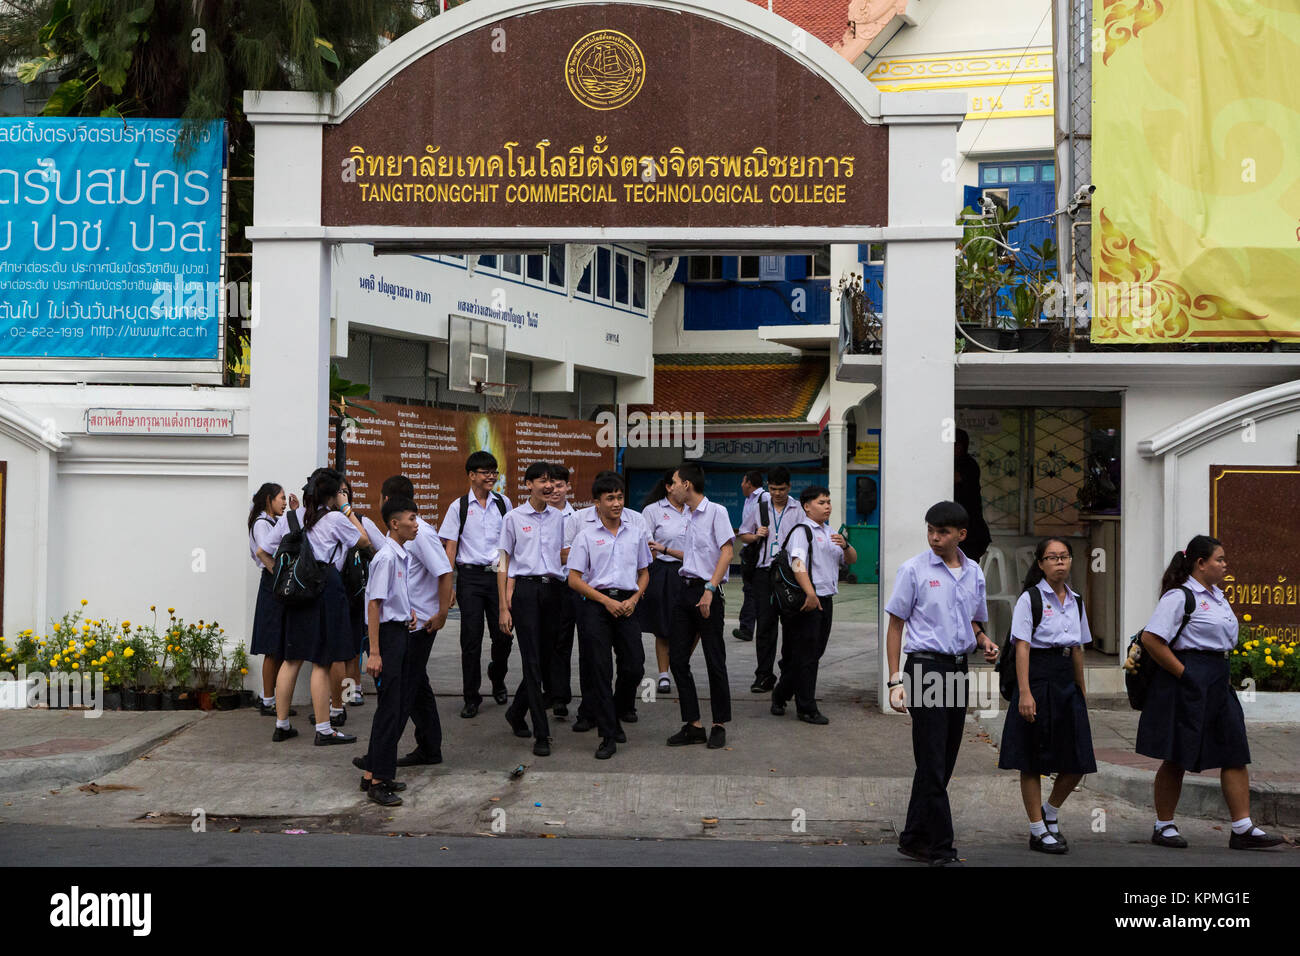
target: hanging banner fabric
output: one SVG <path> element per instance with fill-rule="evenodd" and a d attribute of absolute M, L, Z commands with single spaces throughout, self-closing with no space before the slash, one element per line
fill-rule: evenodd
<path fill-rule="evenodd" d="M 1286 79 L 1300 60 L 1300 22 L 1293 0 L 1198 0 L 1194 3 L 1151 0 L 1095 0 L 1094 9 L 1093 98 L 1093 307 L 1092 340 L 1103 343 L 1143 343 L 1300 340 L 1300 105 Z"/>
<path fill-rule="evenodd" d="M 0 357 L 46 358 L 215 359 L 219 356 L 224 128 L 221 122 L 208 123 L 184 161 L 174 155 L 181 120 L 40 117 L 32 119 L 0 119 L 0 340 Z"/>

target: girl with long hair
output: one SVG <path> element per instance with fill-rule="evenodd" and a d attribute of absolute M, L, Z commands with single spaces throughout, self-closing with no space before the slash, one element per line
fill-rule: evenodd
<path fill-rule="evenodd" d="M 1217 768 L 1232 823 L 1230 849 L 1263 849 L 1283 843 L 1282 838 L 1264 833 L 1250 818 L 1249 778 L 1246 766 L 1250 761 L 1243 711 L 1230 681 L 1229 655 L 1238 642 L 1238 622 L 1220 587 L 1228 570 L 1222 542 L 1206 535 L 1195 535 L 1184 550 L 1174 554 L 1162 577 L 1160 601 L 1141 635 L 1143 650 L 1159 665 L 1147 693 L 1138 728 L 1136 752 L 1162 761 L 1154 780 L 1156 820 L 1150 842 L 1162 847 L 1185 848 L 1188 844 L 1173 822 L 1185 773 Z"/>
<path fill-rule="evenodd" d="M 669 637 L 671 614 L 681 589 L 680 570 L 688 516 L 683 506 L 675 505 L 668 493 L 674 485 L 675 469 L 668 468 L 641 504 L 649 539 L 649 547 L 654 557 L 650 567 L 649 584 L 642 603 L 642 620 L 654 635 L 658 670 L 657 693 L 664 694 L 671 692 L 669 670 Z"/>
<path fill-rule="evenodd" d="M 999 768 L 1020 770 L 1020 791 L 1030 824 L 1029 849 L 1054 855 L 1068 852 L 1068 844 L 1058 825 L 1058 810 L 1085 774 L 1097 771 L 1085 698 L 1083 646 L 1092 640 L 1080 595 L 1069 587 L 1072 558 L 1071 544 L 1062 537 L 1047 537 L 1038 542 L 1032 564 L 1013 612 L 1010 639 L 1006 653 L 1015 655 L 1016 686 L 1010 701 L 1000 745 Z M 1048 802 L 1042 802 L 1041 776 L 1057 774 Z"/>
<path fill-rule="evenodd" d="M 273 482 L 262 483 L 253 497 L 247 521 L 250 551 L 254 565 L 260 572 L 260 577 L 249 654 L 263 656 L 262 669 L 263 690 L 259 702 L 259 711 L 264 716 L 276 714 L 276 681 L 284 654 L 284 605 L 275 598 L 272 589 L 274 548 L 269 546 L 268 539 L 279 518 L 285 511 L 288 503 L 282 486 Z M 291 504 L 298 507 L 296 495 Z"/>
<path fill-rule="evenodd" d="M 294 515 L 309 542 L 324 575 L 324 589 L 318 597 L 306 603 L 287 606 L 284 611 L 285 657 L 279 672 L 276 688 L 277 721 L 272 740 L 278 742 L 298 735 L 289 723 L 289 706 L 296 677 L 304 661 L 312 661 L 311 690 L 316 733 L 314 742 L 319 746 L 356 742 L 356 737 L 335 730 L 328 716 L 332 688 L 331 665 L 356 656 L 347 599 L 340 575 L 346 553 L 353 545 L 369 546 L 370 542 L 341 485 L 341 475 L 332 469 L 317 468 L 304 486 L 303 506 L 280 517 L 267 542 L 273 551 L 290 528 L 289 515 Z"/>

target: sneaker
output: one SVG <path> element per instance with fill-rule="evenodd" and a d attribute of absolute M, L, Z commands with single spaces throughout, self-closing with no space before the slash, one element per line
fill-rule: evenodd
<path fill-rule="evenodd" d="M 1054 838 L 1052 843 L 1046 843 L 1044 838 L 1031 833 L 1029 837 L 1029 848 L 1034 851 L 1052 855 L 1061 855 L 1068 852 L 1068 847 Z"/>
<path fill-rule="evenodd" d="M 1175 848 L 1186 848 L 1188 845 L 1186 839 L 1176 832 L 1176 828 L 1173 824 L 1169 824 L 1164 827 L 1159 829 L 1153 828 L 1151 841 L 1154 845 Z M 1171 837 L 1165 833 L 1170 830 L 1175 831 Z"/>
<path fill-rule="evenodd" d="M 294 727 L 282 728 L 276 727 L 272 738 L 273 742 L 280 742 L 298 736 L 298 732 Z"/>
<path fill-rule="evenodd" d="M 725 728 L 721 725 L 714 725 L 709 734 L 707 744 L 707 749 L 720 749 L 726 746 L 726 737 Z"/>
<path fill-rule="evenodd" d="M 325 734 L 317 731 L 315 737 L 315 746 L 329 746 L 355 743 L 358 738 L 354 735 L 350 735 L 337 731 L 331 734 Z"/>
<path fill-rule="evenodd" d="M 736 639 L 747 642 L 752 641 L 753 637 L 752 633 L 745 633 L 739 627 L 732 630 L 732 636 Z"/>
<path fill-rule="evenodd" d="M 1276 846 L 1285 842 L 1283 837 L 1270 835 L 1262 832 L 1257 836 L 1250 833 L 1240 834 L 1235 833 L 1231 834 L 1229 845 L 1231 849 L 1247 850 L 1254 849 L 1264 849 Z"/>
<path fill-rule="evenodd" d="M 538 738 L 535 742 L 533 748 L 533 754 L 537 756 L 543 757 L 552 755 L 549 743 L 549 738 Z"/>
<path fill-rule="evenodd" d="M 770 675 L 762 678 L 756 678 L 750 688 L 751 693 L 766 693 L 772 691 L 775 687 L 777 682 L 775 676 Z"/>
<path fill-rule="evenodd" d="M 508 713 L 506 718 L 509 725 L 510 725 L 515 736 L 521 738 L 528 738 L 533 735 L 526 721 L 521 719 L 517 721 L 512 719 Z"/>
<path fill-rule="evenodd" d="M 596 724 L 587 718 L 580 716 L 573 724 L 572 729 L 574 732 L 583 733 L 588 732 L 596 728 Z"/>
<path fill-rule="evenodd" d="M 798 720 L 815 725 L 828 725 L 830 720 L 818 711 L 814 711 L 809 713 L 798 713 Z"/>
<path fill-rule="evenodd" d="M 377 785 L 383 786 L 385 785 L 395 792 L 400 792 L 407 789 L 407 784 L 399 781 L 391 781 L 386 784 L 382 781 L 368 780 L 363 776 L 360 781 L 360 790 L 367 793 L 371 787 Z"/>
<path fill-rule="evenodd" d="M 694 744 L 706 743 L 708 739 L 706 731 L 701 727 L 696 727 L 689 723 L 685 723 L 679 732 L 667 739 L 667 746 L 682 746 Z"/>
<path fill-rule="evenodd" d="M 599 747 L 595 752 L 595 759 L 609 759 L 615 754 L 617 749 L 615 738 L 603 738 Z"/>
<path fill-rule="evenodd" d="M 367 790 L 368 799 L 384 807 L 393 807 L 402 805 L 402 798 L 397 796 L 389 781 L 374 782 Z"/>

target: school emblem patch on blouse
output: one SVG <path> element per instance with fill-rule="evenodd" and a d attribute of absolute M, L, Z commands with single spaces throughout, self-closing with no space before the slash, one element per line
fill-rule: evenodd
<path fill-rule="evenodd" d="M 584 36 L 573 45 L 566 59 L 565 74 L 568 87 L 578 101 L 591 109 L 604 111 L 617 109 L 630 103 L 641 90 L 645 75 L 645 60 L 639 47 L 625 34 L 612 30 L 598 30 Z"/>

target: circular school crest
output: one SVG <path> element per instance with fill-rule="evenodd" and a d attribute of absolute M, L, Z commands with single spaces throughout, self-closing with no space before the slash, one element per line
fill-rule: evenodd
<path fill-rule="evenodd" d="M 565 74 L 568 87 L 575 98 L 584 105 L 595 110 L 613 110 L 629 104 L 640 92 L 645 76 L 645 60 L 639 47 L 625 34 L 612 30 L 598 30 L 584 36 L 573 45 L 566 59 Z"/>

